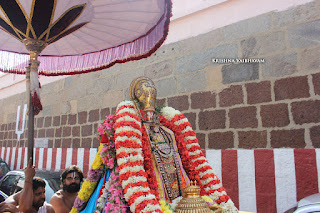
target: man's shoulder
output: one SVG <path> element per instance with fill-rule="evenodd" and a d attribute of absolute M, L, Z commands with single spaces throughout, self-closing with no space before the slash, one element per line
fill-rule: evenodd
<path fill-rule="evenodd" d="M 47 203 L 45 204 L 47 209 L 47 213 L 54 213 L 55 212 L 53 206 L 51 204 Z"/>
<path fill-rule="evenodd" d="M 51 198 L 51 199 L 50 203 L 52 200 L 62 199 L 63 197 L 63 195 L 62 190 L 60 190 L 56 192 L 55 193 Z"/>

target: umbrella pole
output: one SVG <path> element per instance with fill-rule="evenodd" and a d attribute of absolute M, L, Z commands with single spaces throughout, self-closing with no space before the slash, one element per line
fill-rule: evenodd
<path fill-rule="evenodd" d="M 28 124 L 28 159 L 32 158 L 32 162 L 33 160 L 34 136 L 34 108 L 31 102 L 32 96 L 31 86 L 33 82 L 32 83 L 33 78 L 31 78 L 31 72 L 38 72 L 39 63 L 40 63 L 37 59 L 38 56 L 41 52 L 47 45 L 47 43 L 41 40 L 31 39 L 32 38 L 27 38 L 23 40 L 23 43 L 27 50 L 29 51 L 30 57 L 29 65 L 26 70 L 27 90 L 27 95 L 29 107 Z"/>
<path fill-rule="evenodd" d="M 28 109 L 28 146 L 27 144 L 28 150 L 28 159 L 32 158 L 33 161 L 33 156 L 34 138 L 34 110 L 31 102 L 30 79 L 30 64 L 27 68 L 26 66 L 26 83 L 27 87 L 26 89 L 27 93 Z"/>

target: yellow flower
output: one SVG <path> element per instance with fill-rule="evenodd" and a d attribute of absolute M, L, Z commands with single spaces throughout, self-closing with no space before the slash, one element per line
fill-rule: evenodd
<path fill-rule="evenodd" d="M 76 208 L 72 208 L 70 212 L 71 213 L 77 213 L 77 209 Z"/>
<path fill-rule="evenodd" d="M 159 201 L 162 211 L 165 213 L 173 213 L 170 209 L 168 204 L 165 200 L 161 200 Z"/>
<path fill-rule="evenodd" d="M 102 142 L 99 147 L 98 152 L 97 152 L 94 160 L 91 167 L 92 167 L 93 170 L 95 170 L 103 166 L 103 162 L 100 156 L 100 153 L 103 146 Z"/>
<path fill-rule="evenodd" d="M 213 203 L 213 200 L 208 196 L 202 196 L 203 199 L 208 203 Z"/>
<path fill-rule="evenodd" d="M 85 201 L 89 201 L 87 200 L 89 199 L 91 195 L 94 190 L 97 183 L 98 182 L 94 182 L 84 181 L 82 185 L 82 188 L 78 194 L 78 196 L 81 200 Z"/>

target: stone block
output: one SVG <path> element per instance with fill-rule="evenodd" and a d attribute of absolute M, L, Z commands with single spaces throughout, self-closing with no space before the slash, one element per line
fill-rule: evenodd
<path fill-rule="evenodd" d="M 300 76 L 298 77 L 294 77 L 277 80 L 275 81 L 274 85 L 275 101 L 289 99 L 301 98 L 305 98 L 310 96 L 309 91 L 308 80 L 306 76 Z"/>
<path fill-rule="evenodd" d="M 173 61 L 171 60 L 166 60 L 164 61 L 163 61 L 156 63 L 150 65 L 145 67 L 144 74 L 147 77 L 152 78 L 150 79 L 155 79 L 169 76 L 170 75 L 173 73 Z"/>
<path fill-rule="evenodd" d="M 92 138 L 90 137 L 86 138 L 82 138 L 81 141 L 82 139 L 81 144 L 81 148 L 93 148 L 91 147 L 92 145 Z"/>
<path fill-rule="evenodd" d="M 302 48 L 315 45 L 318 45 L 320 41 L 320 35 L 319 37 L 320 31 L 320 19 L 313 21 L 297 25 L 294 26 L 288 29 L 288 37 L 290 44 L 291 48 Z"/>
<path fill-rule="evenodd" d="M 294 122 L 297 124 L 314 123 L 319 123 L 320 121 L 320 100 L 308 100 L 310 101 L 305 101 L 295 102 L 291 103 L 291 109 Z"/>
<path fill-rule="evenodd" d="M 319 10 L 315 9 L 317 8 L 316 1 L 312 1 L 312 2 L 294 7 L 291 8 L 287 10 L 274 13 L 273 14 L 273 26 L 274 28 L 285 27 L 292 25 L 296 23 L 303 22 L 307 21 L 319 16 Z"/>
<path fill-rule="evenodd" d="M 229 131 L 227 132 L 220 132 L 210 133 L 208 136 L 208 148 L 211 149 L 227 149 L 234 148 L 234 136 L 233 132 Z"/>
<path fill-rule="evenodd" d="M 45 129 L 39 129 L 38 132 L 37 136 L 34 137 L 38 138 L 44 138 L 45 136 Z"/>
<path fill-rule="evenodd" d="M 212 91 L 219 91 L 226 86 L 222 83 L 222 75 L 221 68 L 222 70 L 222 65 L 218 65 L 220 66 L 210 66 L 205 68 L 204 71 L 206 72 L 207 86 L 207 90 Z"/>
<path fill-rule="evenodd" d="M 81 126 L 81 136 L 84 137 L 88 136 L 92 136 L 93 132 L 92 128 L 92 124 L 88 125 Z"/>
<path fill-rule="evenodd" d="M 116 74 L 120 72 L 121 68 L 121 66 L 124 64 L 116 64 L 106 69 L 104 69 L 100 71 L 98 71 L 100 75 L 101 78 L 108 77 L 109 77 Z"/>
<path fill-rule="evenodd" d="M 242 86 L 238 85 L 233 85 L 223 90 L 219 93 L 219 103 L 220 107 L 225 107 L 232 106 L 238 104 L 242 104 L 243 102 L 243 95 Z"/>
<path fill-rule="evenodd" d="M 71 148 L 72 146 L 72 139 L 70 138 L 63 138 L 61 144 L 61 148 Z"/>
<path fill-rule="evenodd" d="M 116 107 L 112 107 L 114 108 L 111 108 L 111 114 L 113 114 L 113 116 L 116 112 Z"/>
<path fill-rule="evenodd" d="M 91 95 L 102 94 L 106 92 L 107 92 L 112 89 L 114 85 L 113 84 L 113 78 L 111 77 L 109 78 L 105 78 L 93 79 L 89 81 L 89 79 L 86 83 L 86 95 Z"/>
<path fill-rule="evenodd" d="M 62 130 L 62 137 L 67 137 L 71 136 L 71 127 L 63 127 Z"/>
<path fill-rule="evenodd" d="M 243 58 L 247 58 L 249 57 L 263 55 L 286 49 L 285 37 L 285 33 L 283 32 L 275 32 L 267 35 L 255 37 L 251 37 L 247 39 L 241 41 L 242 55 Z"/>
<path fill-rule="evenodd" d="M 81 146 L 80 142 L 81 142 L 80 138 L 72 138 L 72 148 L 80 148 L 80 144 Z"/>
<path fill-rule="evenodd" d="M 157 90 L 157 96 L 161 98 L 161 97 L 165 97 L 172 96 L 176 94 L 177 94 L 177 83 L 175 78 L 167 78 L 165 79 L 164 79 L 157 81 L 154 82 L 156 86 Z"/>
<path fill-rule="evenodd" d="M 320 95 L 320 73 L 319 73 L 312 75 L 312 82 L 314 87 L 314 91 L 316 95 Z"/>
<path fill-rule="evenodd" d="M 110 115 L 110 108 L 104 108 L 100 110 L 100 120 L 104 120 L 106 117 L 106 116 Z"/>
<path fill-rule="evenodd" d="M 184 115 L 188 120 L 190 123 L 194 131 L 196 128 L 196 113 L 184 113 Z"/>
<path fill-rule="evenodd" d="M 161 61 L 164 59 L 171 59 L 176 57 L 180 55 L 183 53 L 182 46 L 181 42 L 176 42 L 172 43 L 163 45 L 155 52 L 149 57 L 141 60 L 141 66 L 143 66 L 143 65 L 157 62 Z"/>
<path fill-rule="evenodd" d="M 213 65 L 212 60 L 214 58 L 218 59 L 219 58 L 237 58 L 238 54 L 238 49 L 237 44 L 233 43 L 234 44 L 223 44 L 216 47 L 211 48 L 207 49 L 177 58 L 174 73 L 177 74 L 182 74 L 199 70 L 201 70 L 208 66 Z"/>
<path fill-rule="evenodd" d="M 315 126 L 311 128 L 310 129 L 310 136 L 312 144 L 314 148 L 320 148 L 320 126 Z"/>
<path fill-rule="evenodd" d="M 202 71 L 197 72 L 191 73 L 180 75 L 177 79 L 177 83 L 178 91 L 179 93 L 183 93 L 197 91 L 204 90 L 206 87 L 206 73 Z"/>
<path fill-rule="evenodd" d="M 106 93 L 102 95 L 102 106 L 107 107 L 112 107 L 117 106 L 120 102 L 124 100 L 123 90 L 114 90 L 112 91 L 106 92 Z M 129 91 L 127 93 L 129 96 Z M 128 98 L 127 100 L 129 100 Z"/>
<path fill-rule="evenodd" d="M 54 148 L 53 145 L 53 139 L 49 139 L 48 142 L 48 148 Z M 23 146 L 22 145 L 22 147 L 23 147 Z"/>
<path fill-rule="evenodd" d="M 50 127 L 52 123 L 52 118 L 50 115 L 49 117 L 45 117 L 44 123 L 44 127 Z"/>
<path fill-rule="evenodd" d="M 317 48 L 307 49 L 303 51 L 302 50 L 300 62 L 301 66 L 301 69 L 306 72 L 309 72 L 315 70 L 319 70 L 320 68 L 320 61 L 318 56 L 320 55 L 320 47 L 315 47 Z"/>
<path fill-rule="evenodd" d="M 79 100 L 78 101 L 78 110 L 81 111 L 85 111 L 89 110 L 96 109 L 100 108 L 103 104 L 103 97 L 102 99 L 100 95 L 96 95 L 92 96 L 87 96 L 83 97 Z"/>
<path fill-rule="evenodd" d="M 72 136 L 75 137 L 80 137 L 80 126 L 73 126 L 72 129 Z"/>
<path fill-rule="evenodd" d="M 99 110 L 100 109 L 97 109 L 89 111 L 89 117 L 88 121 L 90 122 L 94 122 L 99 120 L 100 119 Z"/>
<path fill-rule="evenodd" d="M 272 77 L 282 77 L 288 75 L 290 75 L 297 72 L 297 54 L 295 53 L 291 53 L 287 54 L 283 54 L 274 56 L 272 56 L 265 58 L 265 63 L 262 64 L 262 76 L 267 78 Z"/>
<path fill-rule="evenodd" d="M 100 142 L 95 136 L 92 140 L 92 148 L 98 148 L 100 144 Z"/>
<path fill-rule="evenodd" d="M 61 139 L 55 139 L 54 142 L 54 148 L 61 148 Z"/>
<path fill-rule="evenodd" d="M 304 129 L 291 129 L 289 130 L 275 130 L 271 131 L 271 147 L 274 148 L 305 148 L 306 145 L 304 135 Z"/>
<path fill-rule="evenodd" d="M 192 93 L 191 96 L 191 108 L 194 109 L 205 109 L 209 108 L 216 107 L 216 94 L 209 91 L 205 91 L 205 92 Z"/>
<path fill-rule="evenodd" d="M 259 79 L 259 64 L 257 63 L 252 63 L 250 64 L 234 64 L 224 65 L 222 68 L 222 79 L 224 84 L 228 84 L 236 82 L 241 82 L 254 80 Z"/>
<path fill-rule="evenodd" d="M 38 114 L 41 116 L 45 116 L 43 117 L 50 116 L 52 115 L 52 106 L 43 106 L 43 108 L 41 112 Z"/>
<path fill-rule="evenodd" d="M 68 117 L 68 125 L 75 125 L 77 122 L 77 115 L 75 114 L 69 114 Z"/>
<path fill-rule="evenodd" d="M 157 99 L 156 102 L 156 106 L 161 107 L 168 105 L 166 103 L 166 98 L 161 98 L 163 99 Z"/>
<path fill-rule="evenodd" d="M 67 124 L 67 120 L 68 116 L 66 115 L 62 115 L 61 118 L 61 125 L 66 125 Z"/>
<path fill-rule="evenodd" d="M 61 95 L 63 96 L 63 100 L 67 100 L 67 101 L 71 100 L 78 99 L 86 95 L 86 94 L 88 83 L 89 82 L 91 81 L 88 78 L 86 81 L 82 82 L 81 81 L 79 78 L 78 80 L 73 82 L 71 87 L 65 88 L 61 91 Z"/>
<path fill-rule="evenodd" d="M 49 138 L 53 138 L 54 136 L 54 128 L 48 128 L 50 129 L 46 129 L 45 137 Z"/>
<path fill-rule="evenodd" d="M 79 124 L 83 124 L 87 122 L 87 118 L 88 114 L 87 116 L 88 113 L 85 111 L 81 111 L 83 112 L 79 112 L 78 115 L 78 122 Z"/>
<path fill-rule="evenodd" d="M 253 128 L 257 128 L 258 124 L 257 115 L 257 110 L 255 106 L 251 106 L 247 107 L 243 107 L 230 109 L 228 114 L 230 121 L 230 128 L 246 128 L 250 127 Z"/>
<path fill-rule="evenodd" d="M 60 138 L 62 134 L 62 127 L 58 127 L 60 128 L 56 128 L 55 131 L 55 138 Z"/>
<path fill-rule="evenodd" d="M 189 108 L 189 103 L 188 96 L 184 95 L 182 96 L 180 96 L 168 98 L 168 106 L 172 107 L 180 111 L 188 110 Z"/>
<path fill-rule="evenodd" d="M 37 126 L 35 127 L 39 128 L 42 128 L 44 124 L 44 117 L 40 117 L 36 119 L 36 122 Z"/>
<path fill-rule="evenodd" d="M 113 90 L 117 90 L 122 89 L 129 88 L 132 81 L 136 78 L 144 75 L 144 70 L 140 68 L 136 68 L 133 70 L 132 71 L 132 66 L 131 69 L 127 71 L 120 73 L 114 77 L 115 78 L 111 81 L 113 82 L 112 87 Z"/>
<path fill-rule="evenodd" d="M 247 103 L 250 104 L 254 104 L 266 102 L 270 102 L 272 100 L 271 97 L 271 85 L 270 81 L 262 81 L 264 82 L 253 83 L 249 83 L 245 84 L 245 86 L 247 93 Z"/>
<path fill-rule="evenodd" d="M 247 149 L 262 148 L 266 148 L 267 144 L 267 131 L 240 131 L 238 134 L 239 148 Z"/>
<path fill-rule="evenodd" d="M 219 43 L 223 41 L 223 34 L 221 30 L 222 29 L 218 29 L 210 32 L 187 39 L 183 40 L 179 42 L 181 47 L 182 52 L 185 54 L 196 52 L 218 45 Z"/>
<path fill-rule="evenodd" d="M 290 121 L 289 118 L 289 114 L 288 105 L 284 103 L 280 103 L 282 104 L 263 105 L 261 106 L 260 113 L 261 118 L 263 127 L 283 127 L 289 125 Z"/>
<path fill-rule="evenodd" d="M 271 18 L 271 13 L 267 13 L 269 14 L 265 14 L 248 19 L 232 24 L 223 28 L 224 36 L 225 36 L 225 40 L 233 40 L 250 36 L 255 35 L 259 33 L 265 32 L 271 29 L 271 22 L 272 16 Z"/>
<path fill-rule="evenodd" d="M 202 130 L 221 129 L 225 129 L 226 127 L 226 111 L 224 110 L 217 110 L 213 111 L 209 111 L 199 112 L 199 119 L 198 117 L 199 129 Z"/>
<path fill-rule="evenodd" d="M 199 144 L 201 148 L 201 149 L 205 149 L 205 137 L 206 135 L 202 133 L 197 133 L 196 136 L 198 140 Z"/>

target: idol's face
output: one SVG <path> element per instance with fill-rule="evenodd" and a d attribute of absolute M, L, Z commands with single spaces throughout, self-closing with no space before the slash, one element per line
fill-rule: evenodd
<path fill-rule="evenodd" d="M 153 85 L 149 82 L 147 81 L 143 81 L 137 88 L 136 86 L 135 95 L 135 96 L 141 104 L 141 106 L 144 112 L 146 113 L 147 121 L 152 121 L 155 110 L 155 104 L 157 92 Z"/>
<path fill-rule="evenodd" d="M 75 193 L 79 191 L 80 189 L 80 177 L 78 173 L 76 172 L 72 172 L 68 174 L 67 174 L 66 178 L 63 181 L 63 190 L 70 193 Z"/>

